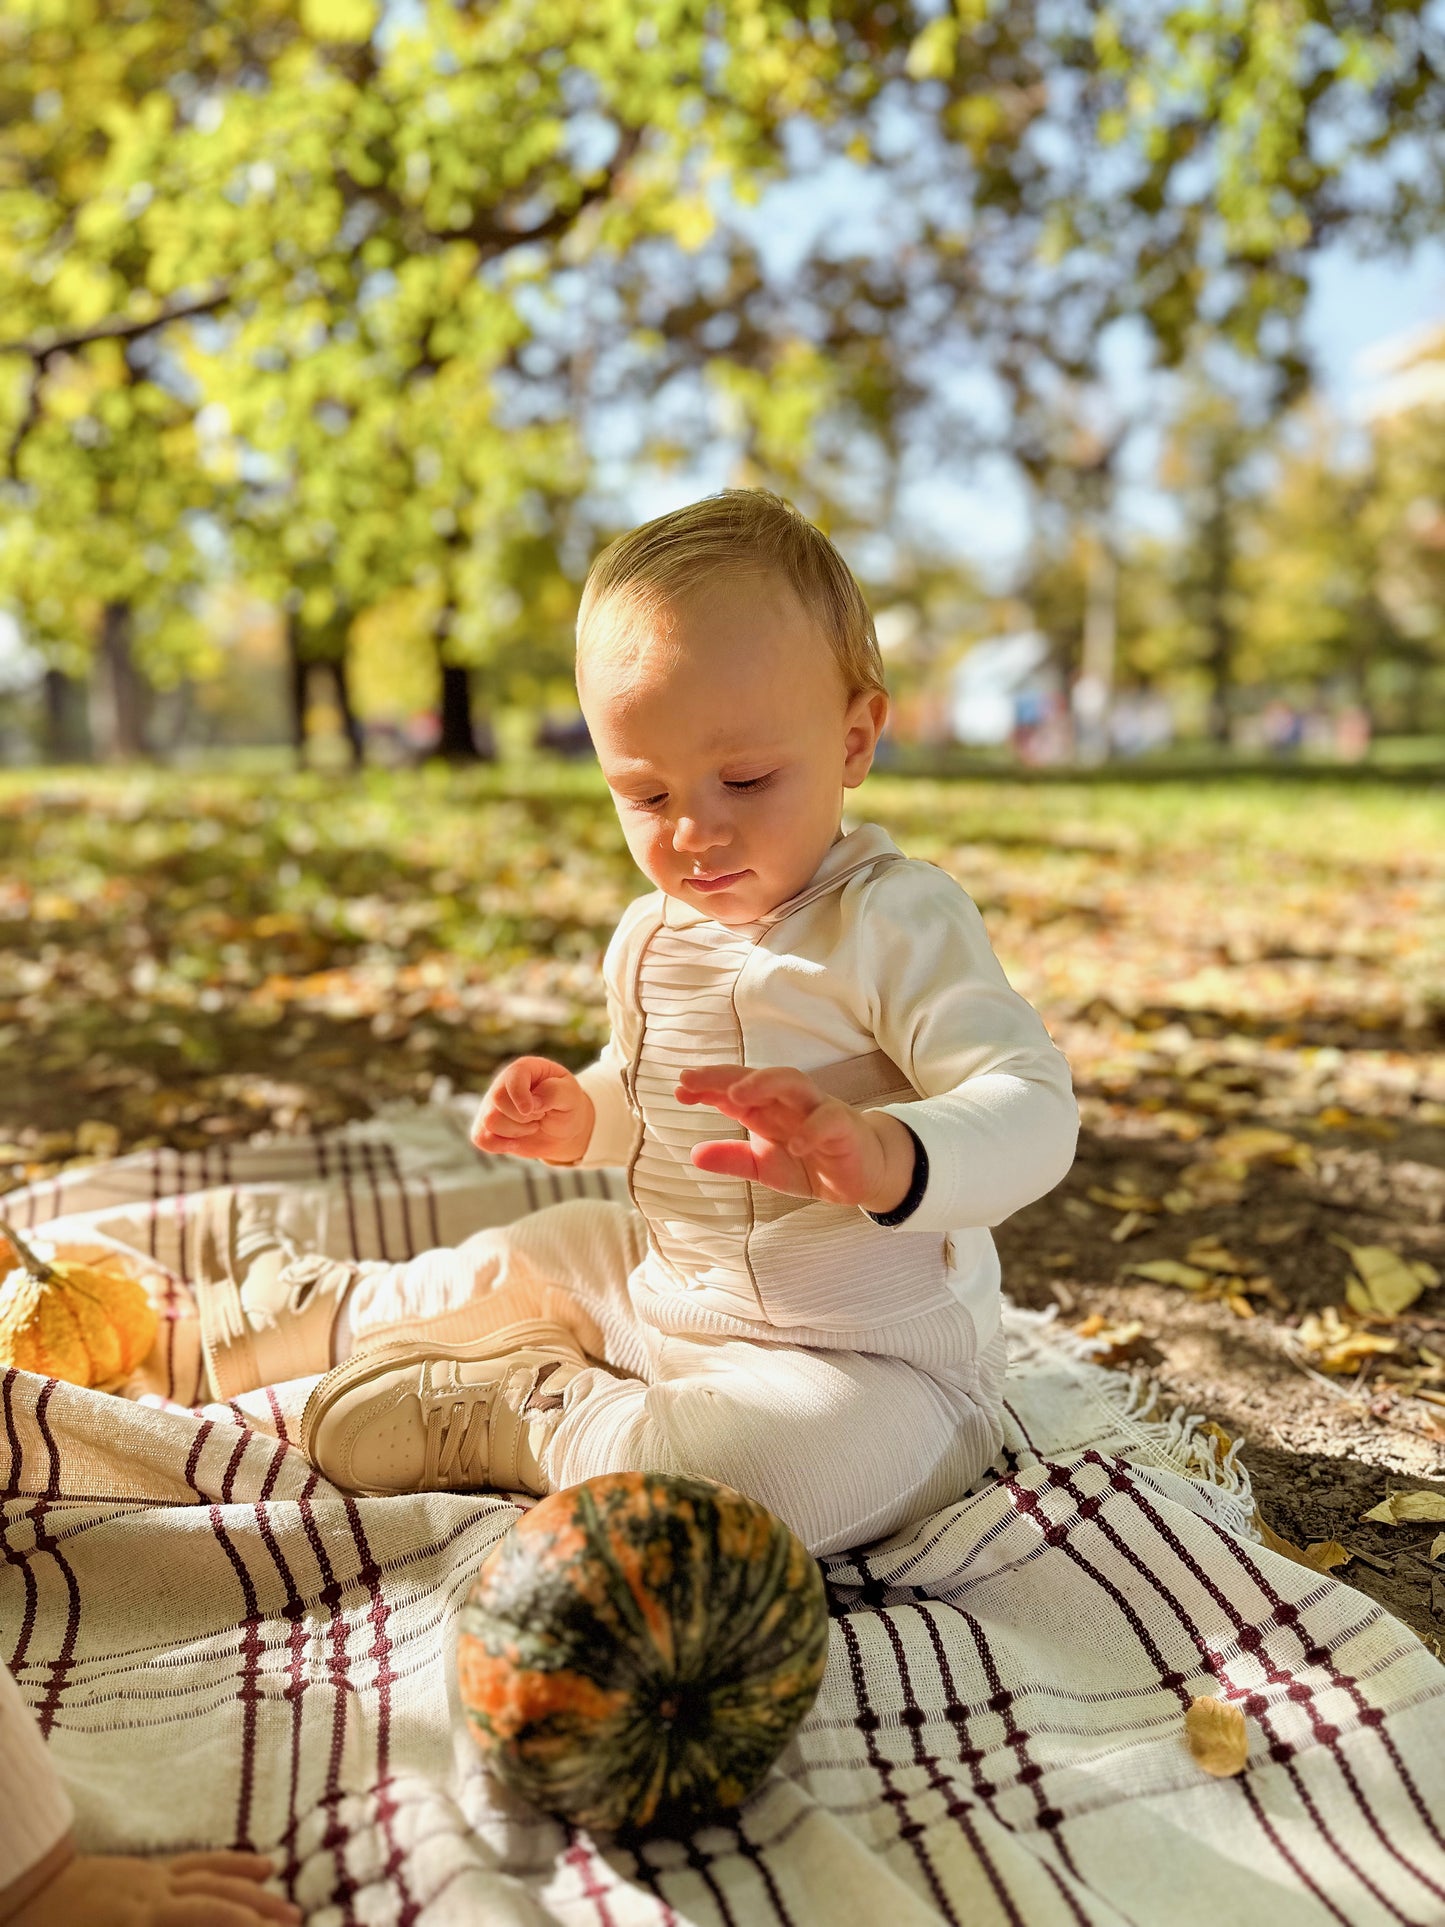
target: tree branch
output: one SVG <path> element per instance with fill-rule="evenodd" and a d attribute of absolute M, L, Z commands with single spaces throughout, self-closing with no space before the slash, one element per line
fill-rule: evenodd
<path fill-rule="evenodd" d="M 47 365 L 53 358 L 102 340 L 132 341 L 176 321 L 210 313 L 225 305 L 231 298 L 231 286 L 228 282 L 202 299 L 164 304 L 160 312 L 146 320 L 111 317 L 88 328 L 0 342 L 0 354 L 19 354 L 27 356 L 31 363 L 24 413 L 11 442 L 6 463 L 9 480 L 18 481 L 18 458 L 24 443 L 40 416 L 39 381 Z"/>

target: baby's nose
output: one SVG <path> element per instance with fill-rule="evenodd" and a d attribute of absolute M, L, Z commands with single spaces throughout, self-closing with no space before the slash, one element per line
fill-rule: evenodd
<path fill-rule="evenodd" d="M 724 825 L 714 820 L 681 815 L 676 821 L 673 834 L 674 847 L 681 853 L 705 853 L 717 848 L 730 839 Z"/>

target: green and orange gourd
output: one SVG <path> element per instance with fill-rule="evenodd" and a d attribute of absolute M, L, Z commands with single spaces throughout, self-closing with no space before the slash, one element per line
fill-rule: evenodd
<path fill-rule="evenodd" d="M 606 1832 L 683 1831 L 729 1816 L 757 1786 L 815 1699 L 827 1659 L 828 1609 L 820 1568 L 794 1533 L 760 1504 L 714 1482 L 651 1472 L 601 1476 L 550 1495 L 528 1511 L 486 1559 L 463 1609 L 457 1673 L 468 1721 L 490 1770 L 509 1788 L 580 1826 Z"/>

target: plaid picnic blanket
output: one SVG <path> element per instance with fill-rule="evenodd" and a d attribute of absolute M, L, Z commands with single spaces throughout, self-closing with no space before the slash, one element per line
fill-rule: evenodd
<path fill-rule="evenodd" d="M 10 1371 L 0 1379 L 4 1522 L 0 1648 L 45 1731 L 91 1851 L 246 1844 L 275 1853 L 283 1885 L 315 1923 L 609 1927 L 849 1927 L 1018 1924 L 1429 1923 L 1445 1921 L 1445 1670 L 1401 1623 L 1347 1585 L 1270 1553 L 1255 1541 L 1248 1478 L 1188 1414 L 1151 1415 L 1141 1382 L 1097 1368 L 1045 1318 L 1009 1308 L 1009 1431 L 1001 1460 L 973 1495 L 893 1539 L 825 1562 L 833 1613 L 828 1673 L 812 1715 L 736 1824 L 626 1850 L 560 1824 L 501 1793 L 480 1769 L 457 1702 L 451 1655 L 458 1611 L 482 1557 L 517 1515 L 503 1497 L 352 1498 L 318 1478 L 292 1442 L 306 1380 L 220 1406 L 202 1405 L 193 1306 L 176 1258 L 195 1193 L 218 1184 L 282 1187 L 298 1226 L 325 1249 L 397 1258 L 570 1195 L 624 1196 L 620 1172 L 557 1172 L 472 1151 L 466 1101 L 380 1117 L 323 1137 L 191 1154 L 144 1152 L 7 1196 L 6 1212 L 44 1236 L 138 1247 L 165 1279 L 164 1339 L 125 1400 Z M 1182 1713 L 1198 1693 L 1224 1695 L 1247 1713 L 1252 1750 L 1242 1776 L 1211 1780 L 1186 1751 Z"/>

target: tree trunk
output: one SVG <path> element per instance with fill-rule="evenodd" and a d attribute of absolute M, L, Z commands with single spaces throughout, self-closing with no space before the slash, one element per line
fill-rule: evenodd
<path fill-rule="evenodd" d="M 132 610 L 128 602 L 114 601 L 105 603 L 92 678 L 91 728 L 98 755 L 106 762 L 122 762 L 140 759 L 148 753 L 145 739 L 146 689 L 131 654 Z"/>
<path fill-rule="evenodd" d="M 349 745 L 353 769 L 359 769 L 364 763 L 364 746 L 362 732 L 351 702 L 347 664 L 344 656 L 331 657 L 328 665 L 332 677 L 337 703 L 342 717 L 344 731 Z"/>
<path fill-rule="evenodd" d="M 481 756 L 474 729 L 471 708 L 471 671 L 467 666 L 439 660 L 441 687 L 440 717 L 441 729 L 435 755 L 452 762 L 478 762 Z"/>
<path fill-rule="evenodd" d="M 43 753 L 48 763 L 82 762 L 88 760 L 91 752 L 83 686 L 59 669 L 51 668 L 44 672 L 42 687 L 43 719 Z"/>
<path fill-rule="evenodd" d="M 1117 564 L 1108 533 L 1100 526 L 1089 543 L 1087 589 L 1078 696 L 1080 713 L 1079 747 L 1080 761 L 1096 765 L 1109 759 L 1111 748 L 1110 724 L 1113 701 L 1117 639 Z"/>
<path fill-rule="evenodd" d="M 1215 743 L 1226 747 L 1231 739 L 1231 717 L 1235 646 L 1234 625 L 1229 603 L 1233 561 L 1233 527 L 1222 475 L 1216 477 L 1209 517 L 1204 533 L 1206 552 L 1205 606 L 1209 649 L 1207 665 L 1210 683 L 1210 734 Z"/>
<path fill-rule="evenodd" d="M 306 762 L 306 718 L 308 687 L 308 665 L 301 654 L 300 622 L 295 610 L 287 610 L 285 626 L 292 743 L 298 767 L 304 769 Z"/>

